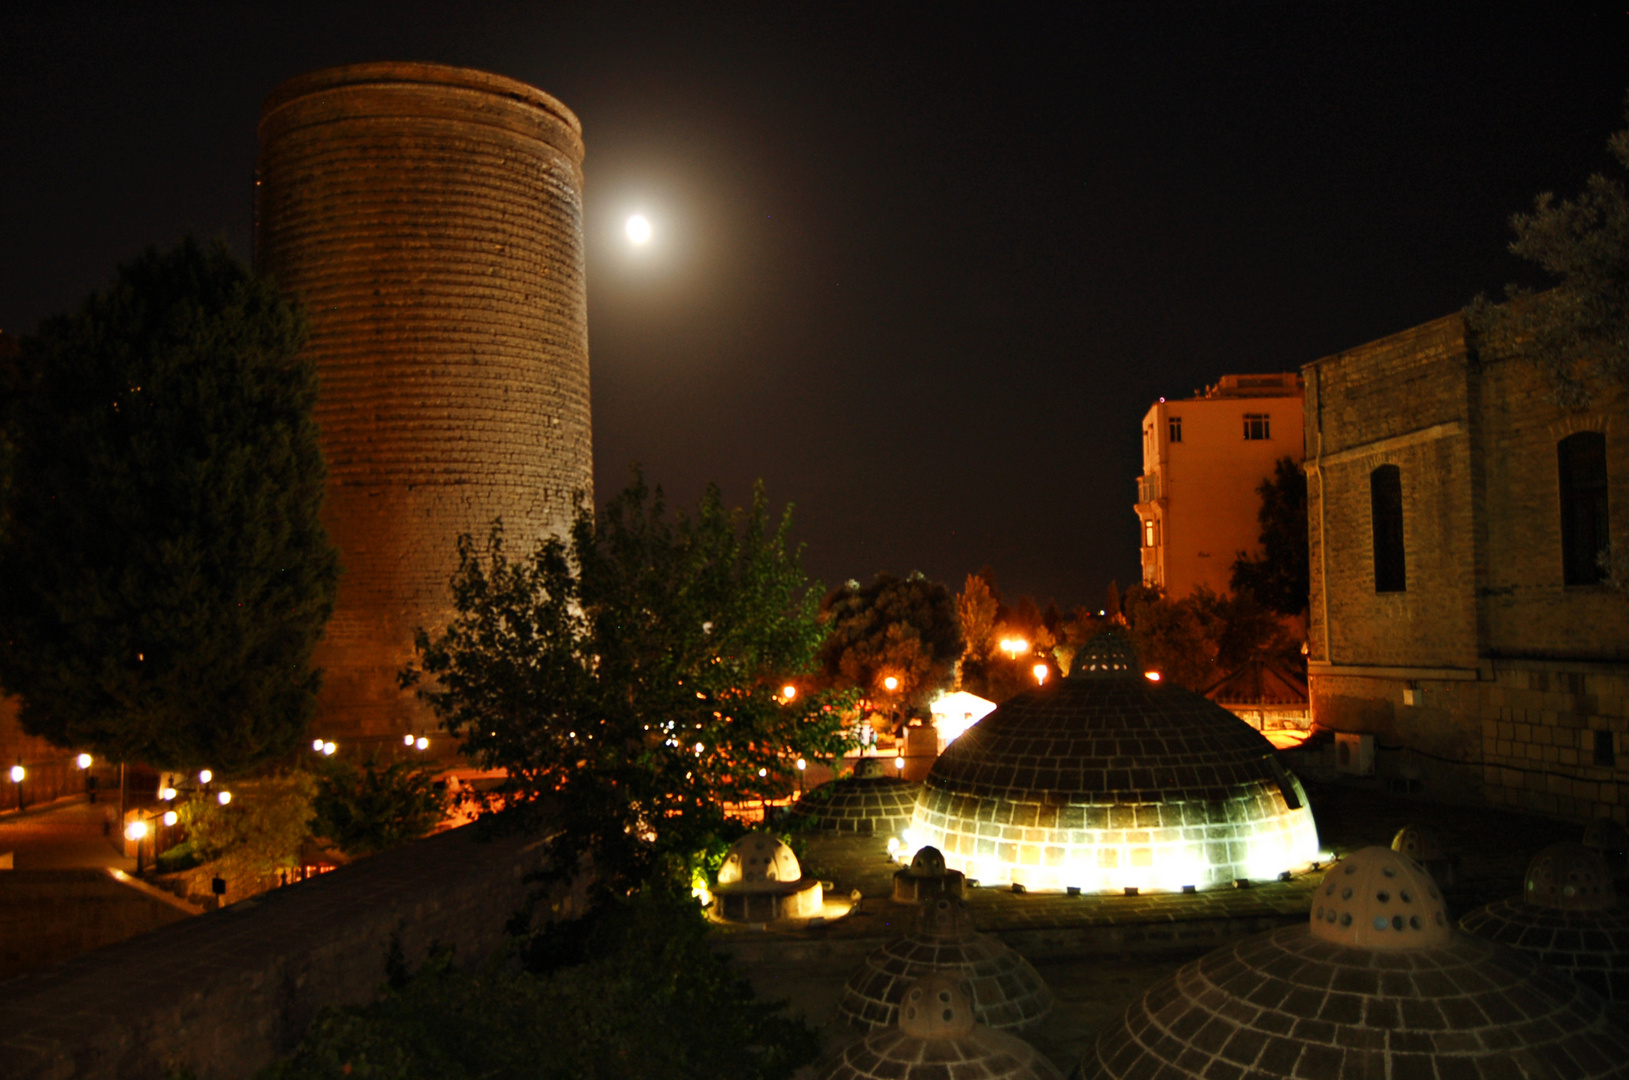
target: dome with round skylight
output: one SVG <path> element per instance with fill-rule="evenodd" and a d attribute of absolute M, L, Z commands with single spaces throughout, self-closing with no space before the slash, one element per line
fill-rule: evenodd
<path fill-rule="evenodd" d="M 1599 995 L 1532 957 L 1438 924 L 1441 901 L 1436 885 L 1419 865 L 1389 849 L 1371 846 L 1331 867 L 1317 890 L 1309 922 L 1254 936 L 1206 955 L 1155 984 L 1117 1019 L 1103 1026 L 1078 1070 L 1082 1080 L 1232 1076 L 1297 1077 L 1544 1077 L 1553 1080 L 1629 1080 L 1629 1029 Z M 1418 930 L 1405 912 L 1421 915 Z"/>
<path fill-rule="evenodd" d="M 839 999 L 839 1013 L 853 1025 L 867 1030 L 894 1026 L 907 987 L 918 978 L 938 971 L 966 980 L 978 1022 L 996 1030 L 1028 1027 L 1045 1017 L 1054 1005 L 1053 993 L 1028 961 L 997 938 L 975 931 L 969 907 L 959 899 L 943 896 L 922 902 L 910 931 L 869 954 L 848 980 Z"/>
<path fill-rule="evenodd" d="M 978 1021 L 970 986 L 955 973 L 931 972 L 913 980 L 903 991 L 897 1021 L 844 1048 L 819 1075 L 822 1080 L 942 1080 L 948 1077 L 979 1078 L 983 1080 L 1061 1080 L 1061 1073 L 1033 1047 L 1014 1035 L 987 1027 Z"/>
<path fill-rule="evenodd" d="M 764 922 L 820 916 L 823 912 L 823 889 L 819 881 L 804 874 L 792 849 L 773 834 L 753 830 L 732 844 L 718 872 L 714 915 L 727 921 Z"/>

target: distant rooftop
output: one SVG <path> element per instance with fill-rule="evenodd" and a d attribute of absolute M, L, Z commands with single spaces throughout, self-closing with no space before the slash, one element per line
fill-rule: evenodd
<path fill-rule="evenodd" d="M 1285 397 L 1302 397 L 1304 384 L 1302 377 L 1297 371 L 1267 374 L 1222 375 L 1216 384 L 1209 386 L 1201 393 L 1196 391 L 1193 399 Z"/>

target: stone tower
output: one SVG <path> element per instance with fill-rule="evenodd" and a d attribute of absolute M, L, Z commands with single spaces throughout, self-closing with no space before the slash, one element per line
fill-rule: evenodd
<path fill-rule="evenodd" d="M 455 537 L 465 530 L 482 537 L 493 517 L 502 517 L 511 555 L 525 554 L 537 536 L 567 527 L 577 492 L 591 494 L 591 434 L 586 315 L 580 122 L 561 102 L 526 84 L 479 71 L 421 63 L 369 63 L 317 71 L 289 80 L 270 93 L 261 114 L 256 210 L 256 262 L 306 305 L 321 385 L 317 414 L 330 475 L 325 521 L 344 562 L 337 607 L 315 661 L 327 671 L 316 727 L 323 734 L 384 736 L 431 726 L 425 709 L 396 686 L 396 674 L 411 655 L 414 628 L 442 626 L 450 609 L 449 576 L 456 566 Z"/>

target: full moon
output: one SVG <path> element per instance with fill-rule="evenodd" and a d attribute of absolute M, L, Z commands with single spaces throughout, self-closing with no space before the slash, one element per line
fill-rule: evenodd
<path fill-rule="evenodd" d="M 649 241 L 652 235 L 652 228 L 650 222 L 642 215 L 634 215 L 627 220 L 625 230 L 630 241 L 636 245 L 642 245 Z"/>

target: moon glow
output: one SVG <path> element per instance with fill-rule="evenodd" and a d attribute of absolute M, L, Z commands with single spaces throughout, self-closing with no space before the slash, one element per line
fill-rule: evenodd
<path fill-rule="evenodd" d="M 629 240 L 636 245 L 643 245 L 651 239 L 652 229 L 650 222 L 642 215 L 636 214 L 627 219 L 625 230 Z"/>

